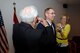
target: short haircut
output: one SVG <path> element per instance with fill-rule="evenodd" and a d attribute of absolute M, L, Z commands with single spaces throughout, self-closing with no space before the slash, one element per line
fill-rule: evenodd
<path fill-rule="evenodd" d="M 50 7 L 46 8 L 44 11 L 44 16 L 45 14 L 45 13 L 51 9 L 54 9 Z M 46 19 L 46 15 L 45 18 L 43 19 Z"/>
<path fill-rule="evenodd" d="M 44 13 L 50 10 L 50 9 L 54 9 L 50 7 L 48 9 L 47 7 L 44 11 Z"/>
<path fill-rule="evenodd" d="M 22 9 L 20 13 L 20 17 L 22 22 L 26 22 L 31 24 L 34 20 L 34 18 L 36 18 L 38 14 L 37 8 L 34 6 L 29 6 L 25 7 L 24 9 Z"/>

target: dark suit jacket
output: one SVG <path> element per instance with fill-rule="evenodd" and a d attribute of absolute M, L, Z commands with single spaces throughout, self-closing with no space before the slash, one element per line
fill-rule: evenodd
<path fill-rule="evenodd" d="M 19 24 L 15 24 L 13 30 L 13 42 L 15 50 L 15 53 L 39 53 L 46 52 L 42 49 L 45 49 L 46 45 L 47 46 L 53 45 L 50 43 L 52 43 L 51 38 L 51 36 L 53 36 L 51 27 L 47 27 L 45 28 L 46 30 L 46 35 L 44 29 L 41 29 L 37 30 L 33 28 L 32 27 L 32 26 L 26 23 L 22 22 Z M 50 32 L 50 33 L 49 34 L 49 32 Z"/>
<path fill-rule="evenodd" d="M 47 32 L 48 33 L 52 33 L 52 37 L 51 35 L 49 41 L 51 42 L 47 45 L 46 46 L 44 50 L 47 52 L 45 53 L 56 53 L 56 30 L 54 22 L 53 24 L 52 24 L 54 28 L 54 31 L 53 28 L 49 25 L 52 29 L 52 31 L 48 31 L 46 32 L 46 30 L 44 26 L 40 23 L 37 25 L 37 29 L 43 29 L 45 33 L 45 36 Z"/>

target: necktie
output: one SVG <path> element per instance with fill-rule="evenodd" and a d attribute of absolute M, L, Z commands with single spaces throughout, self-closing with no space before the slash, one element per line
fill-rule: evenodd
<path fill-rule="evenodd" d="M 51 26 L 54 32 L 54 28 L 53 23 Z"/>
<path fill-rule="evenodd" d="M 55 33 L 54 25 L 53 22 L 51 26 L 53 30 L 54 35 Z"/>

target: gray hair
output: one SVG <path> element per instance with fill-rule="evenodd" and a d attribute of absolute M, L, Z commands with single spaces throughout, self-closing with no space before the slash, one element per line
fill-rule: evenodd
<path fill-rule="evenodd" d="M 22 10 L 20 13 L 20 17 L 22 22 L 25 22 L 30 24 L 34 21 L 34 17 L 35 19 L 38 15 L 38 12 L 35 6 L 28 6 L 23 9 Z"/>

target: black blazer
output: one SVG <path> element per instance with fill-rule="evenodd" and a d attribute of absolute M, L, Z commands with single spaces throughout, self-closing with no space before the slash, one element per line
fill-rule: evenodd
<path fill-rule="evenodd" d="M 50 42 L 45 48 L 47 49 L 43 49 L 46 50 L 47 53 L 56 53 L 56 30 L 54 22 L 53 24 L 52 24 L 54 28 L 54 31 L 53 29 L 48 23 L 49 27 L 51 27 L 52 30 L 46 32 L 46 30 L 44 26 L 40 23 L 37 25 L 37 29 L 43 29 L 45 33 L 46 36 L 46 33 L 52 33 L 52 37 L 51 35 L 49 40 Z M 46 47 L 47 47 L 48 48 L 46 48 Z"/>
<path fill-rule="evenodd" d="M 53 36 L 52 32 L 52 28 L 50 27 L 46 27 L 45 29 L 46 29 L 46 33 L 45 35 L 45 31 L 44 29 L 40 29 L 39 30 L 32 28 L 32 26 L 26 23 L 22 22 L 19 24 L 15 24 L 13 30 L 13 35 L 12 39 L 13 37 L 13 42 L 15 50 L 15 53 L 38 53 L 47 52 L 42 49 L 45 49 L 46 46 L 49 46 L 52 44 L 50 43 L 53 43 L 51 40 L 52 35 Z M 50 32 L 50 33 L 49 34 L 49 32 Z M 49 45 L 49 44 L 50 44 L 50 45 Z"/>

